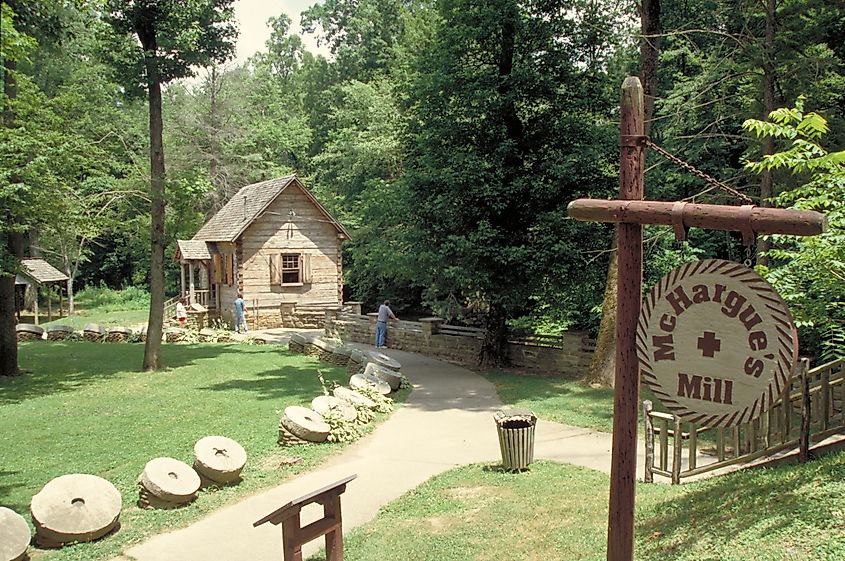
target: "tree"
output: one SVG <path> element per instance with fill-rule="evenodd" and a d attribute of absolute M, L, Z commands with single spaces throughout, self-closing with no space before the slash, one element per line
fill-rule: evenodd
<path fill-rule="evenodd" d="M 745 167 L 756 173 L 785 169 L 804 180 L 800 186 L 780 194 L 773 202 L 804 210 L 814 210 L 825 213 L 828 219 L 828 231 L 822 235 L 809 237 L 772 236 L 772 244 L 768 252 L 770 265 L 760 266 L 761 271 L 789 305 L 802 338 L 802 349 L 826 361 L 845 357 L 845 150 L 830 152 L 821 145 L 822 139 L 829 131 L 827 120 L 817 113 L 804 111 L 804 98 L 799 98 L 792 108 L 782 108 L 771 112 L 769 121 L 745 120 L 742 128 L 770 141 L 773 147 L 776 140 L 788 142 L 784 150 L 764 155 L 760 161 L 748 161 Z"/>
<path fill-rule="evenodd" d="M 138 89 L 145 89 L 149 100 L 151 231 L 150 309 L 143 366 L 146 371 L 160 368 L 160 350 L 163 322 L 164 287 L 165 213 L 165 163 L 162 139 L 162 108 L 161 85 L 177 78 L 193 76 L 193 67 L 224 61 L 231 56 L 236 29 L 233 20 L 232 0 L 138 0 L 130 2 L 119 0 L 106 0 L 107 19 L 121 38 L 134 33 L 140 42 L 140 50 L 123 53 L 122 68 L 126 73 L 127 83 Z"/>

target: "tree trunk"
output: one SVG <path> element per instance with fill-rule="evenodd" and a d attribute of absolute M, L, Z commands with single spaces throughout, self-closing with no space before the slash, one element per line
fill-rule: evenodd
<path fill-rule="evenodd" d="M 148 81 L 151 176 L 150 184 L 151 206 L 151 251 L 150 274 L 150 306 L 143 364 L 143 369 L 147 371 L 157 370 L 160 366 L 160 354 L 163 325 L 164 283 L 164 253 L 165 239 L 164 235 L 165 209 L 165 167 L 162 135 L 163 129 L 161 88 L 156 57 L 157 47 L 154 29 L 145 29 L 138 32 L 145 52 L 145 63 Z"/>
<path fill-rule="evenodd" d="M 606 287 L 603 300 L 601 321 L 595 349 L 588 373 L 588 382 L 612 387 L 615 376 L 616 330 L 615 328 L 617 300 L 617 234 L 614 230 Z M 643 0 L 640 9 L 642 39 L 640 49 L 640 64 L 644 97 L 644 134 L 649 136 L 657 88 L 657 76 L 661 27 L 659 0 Z"/>
<path fill-rule="evenodd" d="M 23 236 L 11 228 L 18 222 L 12 212 L 12 204 L 0 204 L 0 208 L 5 208 L 11 213 L 6 218 L 8 231 L 0 233 L 0 256 L 2 260 L 0 270 L 0 376 L 13 376 L 19 374 L 17 338 L 15 329 L 16 319 L 15 274 L 20 260 L 23 256 Z M 16 69 L 16 62 L 6 59 L 4 63 L 4 91 L 7 103 L 3 108 L 3 127 L 12 128 L 15 123 L 15 116 L 10 102 L 16 98 L 17 90 L 16 81 L 13 74 Z"/>
<path fill-rule="evenodd" d="M 617 236 L 614 232 L 602 309 L 602 316 L 594 352 L 588 372 L 587 382 L 593 384 L 599 384 L 606 387 L 613 387 L 615 378 L 616 321 L 618 264 L 617 241 Z"/>
<path fill-rule="evenodd" d="M 769 115 L 775 108 L 775 69 L 771 59 L 774 55 L 776 0 L 766 0 L 766 28 L 763 54 L 764 58 L 763 69 L 763 112 L 762 119 L 767 121 Z M 761 176 L 761 185 L 760 190 L 761 206 L 771 206 L 770 199 L 774 194 L 772 170 L 764 169 Z M 771 239 L 759 239 L 757 245 L 757 263 L 768 267 L 769 259 L 765 253 L 771 249 Z M 774 154 L 774 140 L 772 136 L 766 136 L 763 140 L 762 150 L 764 155 Z"/>
<path fill-rule="evenodd" d="M 508 358 L 506 353 L 507 337 L 507 329 L 506 325 L 507 315 L 505 311 L 496 304 L 491 304 L 490 308 L 484 320 L 485 326 L 485 335 L 482 345 L 479 360 L 479 365 L 487 367 L 499 367 L 508 364 Z"/>

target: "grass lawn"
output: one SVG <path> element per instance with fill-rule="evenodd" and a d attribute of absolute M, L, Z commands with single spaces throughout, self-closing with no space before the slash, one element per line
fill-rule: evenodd
<path fill-rule="evenodd" d="M 162 345 L 162 358 L 168 369 L 153 374 L 136 371 L 142 363 L 143 346 L 138 344 L 101 344 L 81 342 L 21 343 L 20 364 L 27 374 L 0 382 L 0 503 L 28 517 L 30 499 L 52 478 L 69 473 L 92 473 L 113 482 L 124 498 L 120 532 L 99 541 L 52 551 L 30 550 L 34 560 L 65 560 L 96 561 L 117 555 L 129 544 L 166 529 L 182 526 L 229 502 L 314 467 L 327 456 L 339 451 L 343 445 L 327 444 L 282 448 L 276 444 L 279 420 L 286 405 L 306 405 L 322 391 L 315 374 L 318 367 L 329 381 L 347 382 L 346 370 L 317 362 L 317 358 L 287 353 L 286 347 L 236 344 Z M 202 491 L 198 499 L 188 507 L 169 511 L 139 510 L 136 480 L 148 460 L 166 455 L 191 464 L 194 442 L 206 435 L 225 435 L 239 442 L 249 455 L 240 486 Z M 293 458 L 302 458 L 294 466 L 286 463 Z"/>
<path fill-rule="evenodd" d="M 147 323 L 149 315 L 148 308 L 136 310 L 116 310 L 110 311 L 80 309 L 74 315 L 62 317 L 49 322 L 41 322 L 42 327 L 46 327 L 52 325 L 67 325 L 78 331 L 82 330 L 86 324 L 92 323 L 107 327 L 117 326 L 130 327 Z"/>
<path fill-rule="evenodd" d="M 537 461 L 528 472 L 512 475 L 484 465 L 463 466 L 436 477 L 382 509 L 375 520 L 353 531 L 345 540 L 346 561 L 493 561 L 501 559 L 555 561 L 585 560 L 602 561 L 606 558 L 606 532 L 609 477 L 603 473 L 569 465 Z M 654 561 L 829 561 L 845 559 L 845 454 L 838 454 L 803 466 L 741 472 L 716 479 L 680 486 L 638 484 L 637 493 L 636 558 Z"/>

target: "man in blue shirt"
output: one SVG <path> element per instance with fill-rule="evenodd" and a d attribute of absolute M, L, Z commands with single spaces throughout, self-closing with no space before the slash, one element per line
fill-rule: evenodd
<path fill-rule="evenodd" d="M 379 307 L 376 328 L 376 340 L 375 345 L 377 349 L 386 348 L 385 342 L 387 329 L 387 322 L 388 318 L 396 320 L 396 317 L 389 306 L 389 300 L 385 300 L 383 304 Z"/>
<path fill-rule="evenodd" d="M 242 325 L 244 334 L 248 331 L 245 317 L 247 308 L 246 303 L 243 299 L 241 293 L 238 293 L 236 300 L 234 302 L 234 308 L 235 316 L 234 331 L 239 333 Z"/>

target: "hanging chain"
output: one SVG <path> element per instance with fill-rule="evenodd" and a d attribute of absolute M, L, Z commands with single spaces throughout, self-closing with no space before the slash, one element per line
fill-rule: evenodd
<path fill-rule="evenodd" d="M 651 148 L 666 159 L 695 176 L 703 180 L 707 183 L 739 199 L 748 204 L 752 204 L 753 200 L 748 196 L 725 184 L 702 171 L 685 161 L 670 153 L 653 142 L 646 136 L 644 142 L 647 147 Z"/>
<path fill-rule="evenodd" d="M 753 263 L 753 244 L 745 245 L 745 258 L 742 263 L 747 267 L 752 267 Z"/>

